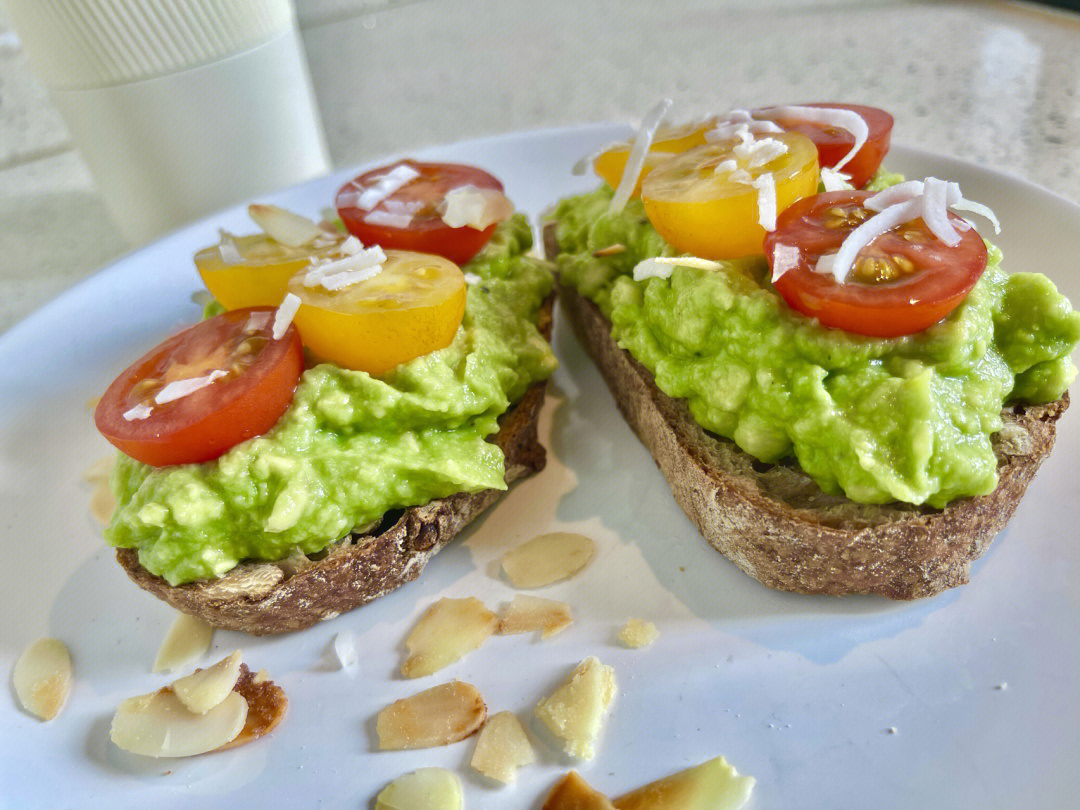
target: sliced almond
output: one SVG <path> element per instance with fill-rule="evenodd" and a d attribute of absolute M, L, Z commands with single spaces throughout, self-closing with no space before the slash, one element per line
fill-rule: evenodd
<path fill-rule="evenodd" d="M 266 234 L 279 243 L 291 247 L 300 247 L 308 244 L 321 237 L 326 236 L 326 232 L 319 228 L 315 222 L 308 218 L 275 205 L 261 204 L 251 204 L 248 208 L 249 215 Z"/>
<path fill-rule="evenodd" d="M 520 593 L 515 597 L 500 618 L 497 631 L 500 634 L 512 634 L 536 631 L 541 631 L 541 638 L 545 639 L 558 633 L 570 626 L 573 620 L 570 606 L 562 602 Z"/>
<path fill-rule="evenodd" d="M 616 810 L 739 810 L 749 800 L 755 781 L 753 777 L 740 775 L 723 757 L 717 757 L 693 768 L 688 769 L 648 784 L 614 800 Z"/>
<path fill-rule="evenodd" d="M 273 731 L 285 718 L 288 708 L 288 701 L 284 691 L 269 678 L 264 669 L 253 675 L 245 664 L 241 664 L 239 677 L 233 691 L 246 700 L 248 708 L 246 721 L 243 728 L 238 735 L 229 742 L 221 746 L 217 750 L 226 750 L 244 745 Z"/>
<path fill-rule="evenodd" d="M 536 588 L 568 578 L 586 566 L 594 555 L 594 542 L 581 534 L 558 532 L 541 535 L 521 544 L 504 555 L 502 561 L 503 568 L 512 584 L 520 588 Z"/>
<path fill-rule="evenodd" d="M 615 810 L 608 798 L 595 790 L 575 771 L 569 771 L 555 786 L 543 804 L 541 810 Z"/>
<path fill-rule="evenodd" d="M 376 800 L 376 810 L 463 810 L 463 797 L 461 781 L 455 773 L 445 769 L 432 767 L 419 769 L 396 779 L 380 792 Z"/>
<path fill-rule="evenodd" d="M 174 671 L 202 656 L 209 648 L 213 635 L 213 627 L 201 619 L 187 614 L 179 613 L 173 622 L 157 654 L 153 667 L 153 672 Z"/>
<path fill-rule="evenodd" d="M 495 630 L 498 624 L 497 616 L 489 610 L 477 598 L 470 597 L 463 599 L 443 598 L 430 606 L 417 623 L 406 640 L 409 656 L 402 665 L 401 672 L 407 679 L 431 674 L 456 661 L 464 655 L 480 646 Z"/>
<path fill-rule="evenodd" d="M 470 764 L 473 769 L 492 779 L 506 783 L 515 782 L 517 769 L 534 762 L 536 755 L 517 717 L 511 711 L 502 711 L 492 716 L 484 725 L 480 732 Z"/>
<path fill-rule="evenodd" d="M 177 680 L 172 685 L 172 689 L 183 704 L 194 713 L 203 714 L 224 700 L 234 688 L 239 678 L 242 659 L 242 652 L 238 650 L 214 665 L 204 669 L 198 669 L 193 673 Z"/>
<path fill-rule="evenodd" d="M 97 482 L 91 494 L 89 507 L 91 514 L 97 522 L 104 526 L 109 524 L 115 511 L 116 505 L 115 497 L 107 480 Z"/>
<path fill-rule="evenodd" d="M 377 729 L 380 750 L 395 750 L 423 748 L 445 745 L 464 739 L 479 730 L 487 717 L 486 706 L 478 690 L 468 683 L 455 681 L 443 684 L 394 702 L 378 714 Z"/>
<path fill-rule="evenodd" d="M 17 696 L 25 709 L 41 719 L 50 720 L 57 716 L 64 706 L 69 695 L 72 681 L 72 666 L 69 651 L 61 641 L 51 638 L 42 638 L 32 643 L 17 660 L 13 672 L 13 683 Z"/>
<path fill-rule="evenodd" d="M 654 623 L 636 618 L 630 618 L 618 634 L 618 640 L 628 648 L 641 648 L 654 642 L 659 636 L 659 631 Z"/>
<path fill-rule="evenodd" d="M 538 704 L 535 712 L 554 735 L 564 741 L 564 750 L 573 757 L 588 760 L 595 756 L 595 744 L 602 727 L 604 715 L 613 700 L 617 690 L 613 668 L 602 664 L 596 657 L 589 657 L 580 663 L 564 684 L 549 697 Z"/>
<path fill-rule="evenodd" d="M 220 748 L 236 738 L 244 727 L 248 712 L 247 701 L 234 690 L 224 700 L 204 714 L 196 714 L 188 710 L 171 688 L 167 687 L 157 692 L 128 699 L 121 703 L 112 721 L 111 738 L 118 747 L 129 752 L 152 757 L 185 757 L 205 753 Z"/>
<path fill-rule="evenodd" d="M 92 483 L 103 481 L 107 482 L 111 475 L 112 470 L 115 465 L 116 459 L 116 454 L 110 454 L 99 459 L 89 466 L 83 474 L 83 480 Z"/>

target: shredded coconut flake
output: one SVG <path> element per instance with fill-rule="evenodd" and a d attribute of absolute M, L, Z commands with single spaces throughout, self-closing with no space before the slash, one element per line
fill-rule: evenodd
<path fill-rule="evenodd" d="M 394 213 L 380 209 L 366 214 L 363 218 L 367 224 L 386 226 L 396 228 L 407 228 L 411 223 L 413 219 L 413 215 L 408 213 Z"/>
<path fill-rule="evenodd" d="M 134 421 L 146 419 L 152 414 L 152 407 L 144 403 L 139 403 L 123 413 L 123 418 L 128 421 Z"/>
<path fill-rule="evenodd" d="M 834 165 L 834 169 L 839 170 L 849 162 L 866 143 L 869 132 L 868 125 L 861 115 L 851 110 L 797 106 L 781 106 L 770 108 L 769 112 L 784 117 L 796 117 L 802 120 L 843 129 L 851 133 L 854 138 L 854 145 L 844 157 Z"/>
<path fill-rule="evenodd" d="M 209 386 L 219 379 L 227 376 L 227 372 L 222 370 L 213 370 L 209 374 L 199 377 L 173 381 L 164 386 L 157 394 L 154 399 L 155 404 L 162 405 L 180 399 Z"/>
<path fill-rule="evenodd" d="M 363 249 L 363 245 L 359 239 L 353 235 L 351 235 L 340 244 L 339 249 L 345 256 L 352 256 L 357 254 Z"/>
<path fill-rule="evenodd" d="M 823 185 L 826 192 L 849 190 L 853 188 L 850 182 L 852 176 L 828 167 L 821 168 L 820 177 Z"/>
<path fill-rule="evenodd" d="M 633 281 L 641 281 L 651 277 L 670 278 L 676 266 L 707 270 L 718 270 L 722 265 L 715 261 L 693 256 L 686 256 L 682 257 L 656 257 L 643 260 L 636 265 L 633 272 Z"/>
<path fill-rule="evenodd" d="M 254 334 L 264 329 L 269 322 L 272 313 L 264 311 L 258 311 L 250 314 L 244 328 L 245 334 Z"/>
<path fill-rule="evenodd" d="M 773 247 L 772 276 L 772 280 L 774 283 L 787 272 L 798 266 L 800 255 L 799 249 L 795 246 L 786 245 L 778 243 Z"/>
<path fill-rule="evenodd" d="M 766 231 L 774 231 L 776 227 L 777 209 L 776 187 L 774 175 L 770 172 L 765 172 L 754 179 L 752 184 L 757 190 L 757 196 L 759 223 Z"/>
<path fill-rule="evenodd" d="M 466 185 L 452 190 L 445 195 L 441 217 L 443 222 L 450 227 L 457 228 L 468 226 L 482 231 L 493 224 L 509 219 L 513 213 L 513 205 L 505 195 L 496 189 L 482 189 L 472 185 Z"/>
<path fill-rule="evenodd" d="M 643 119 L 633 142 L 621 179 L 609 205 L 609 211 L 613 213 L 621 212 L 629 200 L 641 174 L 649 149 L 657 131 L 673 103 L 671 99 L 665 98 L 652 108 Z"/>
<path fill-rule="evenodd" d="M 464 278 L 467 285 L 474 285 L 480 283 L 482 280 L 481 276 L 471 272 L 464 272 Z"/>
<path fill-rule="evenodd" d="M 305 274 L 303 283 L 305 287 L 322 286 L 332 292 L 373 277 L 382 271 L 382 266 L 387 258 L 382 248 L 376 245 L 370 248 L 362 249 L 356 253 L 334 260 L 326 260 L 315 263 Z"/>
<path fill-rule="evenodd" d="M 230 265 L 240 264 L 244 261 L 236 246 L 233 235 L 223 229 L 219 229 L 220 240 L 218 248 L 219 255 L 223 263 Z"/>
<path fill-rule="evenodd" d="M 350 195 L 350 203 L 365 211 L 371 211 L 382 201 L 393 194 L 413 180 L 420 176 L 419 172 L 406 164 L 402 163 L 375 179 L 374 185 L 358 191 L 354 196 Z"/>
<path fill-rule="evenodd" d="M 301 303 L 300 298 L 292 293 L 287 293 L 282 303 L 275 312 L 272 334 L 274 340 L 280 340 L 286 333 Z"/>
<path fill-rule="evenodd" d="M 614 149 L 624 148 L 627 144 L 623 141 L 612 141 L 601 146 L 592 152 L 582 157 L 572 165 L 571 173 L 576 176 L 584 175 L 595 160 L 603 154 Z"/>

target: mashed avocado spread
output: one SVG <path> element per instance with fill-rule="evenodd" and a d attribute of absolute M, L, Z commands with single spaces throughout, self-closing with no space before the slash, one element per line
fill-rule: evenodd
<path fill-rule="evenodd" d="M 174 585 L 222 575 L 244 560 L 278 560 L 295 550 L 315 554 L 356 527 L 378 520 L 388 510 L 422 504 L 458 492 L 505 488 L 503 452 L 484 438 L 497 431 L 497 418 L 535 382 L 549 376 L 557 365 L 550 348 L 535 326 L 539 308 L 552 287 L 551 273 L 543 262 L 525 255 L 533 240 L 525 217 L 518 215 L 498 228 L 486 248 L 462 269 L 481 278 L 468 289 L 464 319 L 451 346 L 408 362 L 381 379 L 325 363 L 304 372 L 290 408 L 269 433 L 240 444 L 214 462 L 156 469 L 121 455 L 111 481 L 119 506 L 104 536 L 111 545 L 138 549 L 140 564 Z"/>
<path fill-rule="evenodd" d="M 654 375 L 657 386 L 669 396 L 685 399 L 694 418 L 704 428 L 734 441 L 742 450 L 768 463 L 791 455 L 824 491 L 868 503 L 899 501 L 941 507 L 959 497 L 989 493 L 998 483 L 990 436 L 1002 427 L 1000 411 L 1009 402 L 1042 403 L 1060 398 L 1077 373 L 1068 355 L 1080 339 L 1080 316 L 1043 274 L 1004 272 L 999 249 L 989 245 L 989 267 L 964 302 L 942 322 L 916 335 L 887 339 L 862 337 L 826 327 L 790 309 L 771 287 L 764 258 L 725 263 L 719 272 L 677 267 L 669 279 L 632 280 L 633 266 L 644 258 L 676 255 L 649 223 L 637 199 L 616 215 L 607 212 L 612 189 L 607 188 L 561 201 L 556 210 L 560 279 L 596 303 L 613 325 L 613 337 Z M 626 245 L 627 251 L 597 259 L 592 252 L 614 244 Z"/>

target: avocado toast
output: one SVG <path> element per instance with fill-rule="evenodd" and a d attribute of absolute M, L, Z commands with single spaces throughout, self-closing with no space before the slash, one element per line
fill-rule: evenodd
<path fill-rule="evenodd" d="M 442 256 L 395 248 L 391 232 L 385 250 L 278 210 L 264 222 L 262 208 L 251 212 L 267 233 L 249 238 L 225 235 L 208 263 L 203 251 L 195 259 L 212 294 L 231 308 L 168 340 L 121 375 L 98 405 L 98 427 L 122 452 L 111 482 L 119 505 L 105 534 L 122 565 L 139 585 L 179 608 L 217 626 L 260 634 L 297 630 L 369 601 L 416 577 L 429 558 L 498 497 L 510 482 L 544 467 L 544 451 L 535 438 L 545 381 L 556 365 L 547 340 L 551 327 L 552 275 L 545 262 L 530 255 L 531 230 L 523 215 L 512 215 L 499 186 L 479 195 L 470 184 L 464 212 L 451 227 L 433 206 L 390 221 L 435 232 L 444 244 L 460 246 L 454 230 L 476 231 L 462 267 Z M 378 192 L 373 209 L 404 187 L 409 195 L 443 199 L 452 194 L 437 184 L 472 167 L 403 161 L 369 177 Z M 240 427 L 276 397 L 274 385 L 286 392 L 285 403 L 268 427 L 240 433 Z M 306 359 L 291 377 L 263 359 L 303 343 Z M 364 192 L 354 182 L 342 189 L 349 201 Z M 486 219 L 495 196 L 501 216 Z M 245 386 L 260 394 L 243 401 Z"/>
<path fill-rule="evenodd" d="M 894 337 L 862 336 L 826 326 L 795 311 L 777 293 L 775 255 L 729 259 L 686 255 L 659 235 L 646 205 L 637 199 L 617 208 L 611 186 L 558 203 L 545 227 L 546 255 L 557 262 L 563 307 L 583 345 L 597 363 L 624 415 L 668 479 L 677 501 L 713 546 L 767 586 L 808 593 L 875 593 L 902 599 L 924 597 L 967 581 L 969 566 L 1007 521 L 1054 439 L 1054 424 L 1069 404 L 1065 388 L 1076 372 L 1067 356 L 1080 336 L 1080 318 L 1043 276 L 1002 272 L 999 252 L 991 246 L 981 280 L 939 324 Z M 834 220 L 857 204 L 864 220 L 871 191 L 851 197 L 820 195 Z M 879 190 L 903 179 L 880 172 L 872 183 Z M 784 213 L 774 231 L 785 233 Z"/>

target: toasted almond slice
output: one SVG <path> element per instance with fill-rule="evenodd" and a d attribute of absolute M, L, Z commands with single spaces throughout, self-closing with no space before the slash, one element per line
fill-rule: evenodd
<path fill-rule="evenodd" d="M 636 618 L 630 618 L 618 634 L 618 640 L 627 647 L 635 649 L 649 645 L 659 637 L 659 631 L 654 623 Z"/>
<path fill-rule="evenodd" d="M 84 481 L 95 483 L 101 481 L 107 482 L 111 475 L 112 470 L 115 465 L 116 459 L 116 454 L 111 454 L 98 459 L 85 470 L 82 477 Z"/>
<path fill-rule="evenodd" d="M 543 804 L 541 810 L 615 810 L 608 798 L 595 790 L 575 771 L 570 771 L 557 783 Z"/>
<path fill-rule="evenodd" d="M 486 706 L 478 690 L 468 683 L 453 681 L 396 701 L 379 713 L 377 723 L 380 750 L 414 749 L 446 745 L 464 739 L 479 730 L 487 717 Z"/>
<path fill-rule="evenodd" d="M 596 657 L 589 657 L 580 663 L 564 684 L 549 697 L 538 704 L 536 714 L 552 732 L 556 736 L 564 741 L 564 750 L 573 757 L 588 760 L 595 756 L 595 742 L 601 730 L 605 712 L 613 700 L 617 690 L 613 668 L 602 664 Z"/>
<path fill-rule="evenodd" d="M 209 648 L 213 635 L 213 627 L 201 619 L 187 614 L 179 613 L 173 622 L 157 654 L 153 667 L 153 672 L 174 671 L 203 655 Z"/>
<path fill-rule="evenodd" d="M 203 715 L 190 712 L 170 688 L 166 687 L 157 692 L 128 699 L 121 703 L 112 721 L 111 738 L 118 747 L 129 752 L 152 757 L 185 757 L 204 753 L 220 748 L 236 738 L 245 725 L 248 709 L 246 700 L 236 692 L 231 692 L 224 700 Z"/>
<path fill-rule="evenodd" d="M 279 243 L 292 247 L 300 247 L 327 235 L 315 222 L 305 217 L 278 206 L 265 204 L 251 204 L 248 208 L 249 215 L 266 234 Z"/>
<path fill-rule="evenodd" d="M 502 711 L 492 716 L 484 725 L 480 732 L 470 764 L 473 769 L 490 778 L 506 783 L 515 782 L 517 769 L 534 762 L 536 758 L 535 753 L 517 717 L 511 711 Z"/>
<path fill-rule="evenodd" d="M 380 792 L 376 800 L 376 810 L 463 810 L 463 796 L 460 778 L 454 773 L 445 769 L 432 767 L 419 769 L 396 779 Z"/>
<path fill-rule="evenodd" d="M 406 646 L 410 654 L 401 667 L 402 674 L 408 679 L 431 674 L 459 659 L 464 655 L 480 646 L 496 629 L 498 622 L 496 615 L 485 607 L 478 599 L 471 597 L 463 599 L 443 598 L 430 606 L 417 623 L 406 640 Z"/>
<path fill-rule="evenodd" d="M 41 719 L 50 720 L 57 716 L 66 703 L 72 683 L 72 666 L 69 651 L 61 641 L 51 638 L 42 638 L 32 643 L 17 660 L 13 672 L 13 683 L 17 696 L 25 709 Z"/>
<path fill-rule="evenodd" d="M 755 781 L 753 777 L 740 775 L 723 757 L 717 757 L 693 768 L 685 770 L 643 786 L 614 800 L 616 810 L 739 810 L 749 800 Z"/>
<path fill-rule="evenodd" d="M 232 654 L 206 669 L 197 669 L 194 673 L 176 680 L 171 686 L 180 701 L 192 712 L 202 714 L 217 705 L 232 692 L 239 678 L 242 654 L 239 649 Z"/>
<path fill-rule="evenodd" d="M 592 256 L 599 258 L 624 253 L 627 249 L 625 245 L 620 243 L 616 243 L 597 250 L 593 251 Z"/>
<path fill-rule="evenodd" d="M 505 554 L 502 560 L 502 566 L 512 584 L 520 588 L 532 588 L 539 587 L 568 578 L 588 564 L 594 553 L 594 545 L 592 540 L 580 534 L 558 532 L 541 535 L 519 545 Z"/>
<path fill-rule="evenodd" d="M 245 664 L 241 664 L 239 677 L 233 691 L 246 700 L 248 708 L 247 715 L 243 728 L 238 735 L 229 742 L 221 746 L 216 750 L 224 750 L 241 746 L 269 733 L 275 729 L 286 716 L 288 708 L 288 700 L 283 690 L 270 679 L 264 669 L 253 675 Z"/>
<path fill-rule="evenodd" d="M 571 625 L 573 620 L 570 606 L 562 602 L 520 593 L 513 600 L 500 618 L 497 633 L 502 634 L 514 634 L 540 630 L 543 639 L 557 634 Z"/>
<path fill-rule="evenodd" d="M 91 514 L 97 522 L 104 526 L 109 524 L 116 507 L 116 500 L 107 480 L 96 482 L 90 498 L 89 506 Z"/>

